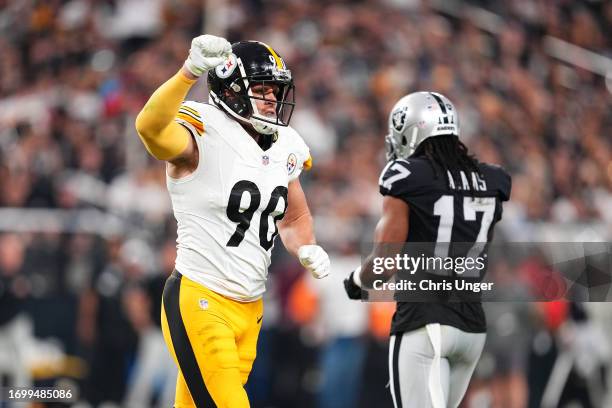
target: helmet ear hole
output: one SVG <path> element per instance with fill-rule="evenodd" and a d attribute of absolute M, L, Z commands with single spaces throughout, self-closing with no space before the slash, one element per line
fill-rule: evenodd
<path fill-rule="evenodd" d="M 248 103 L 248 99 L 228 88 L 225 88 L 221 96 L 221 100 L 233 111 L 237 114 L 244 117 L 249 117 L 252 113 L 250 108 L 250 104 Z"/>
<path fill-rule="evenodd" d="M 401 142 L 402 146 L 406 146 L 408 143 L 407 139 L 405 135 L 402 136 L 402 140 Z"/>

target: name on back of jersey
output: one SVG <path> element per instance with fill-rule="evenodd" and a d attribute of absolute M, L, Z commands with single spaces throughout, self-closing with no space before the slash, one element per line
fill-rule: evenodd
<path fill-rule="evenodd" d="M 472 189 L 471 185 L 473 185 L 475 191 L 487 191 L 487 186 L 486 182 L 478 173 L 473 171 L 469 173 L 471 178 L 472 183 L 468 182 L 468 177 L 462 169 L 459 173 L 461 180 L 461 184 L 457 184 L 454 179 L 450 171 L 447 170 L 447 175 L 449 182 L 449 187 L 454 190 L 468 191 Z"/>

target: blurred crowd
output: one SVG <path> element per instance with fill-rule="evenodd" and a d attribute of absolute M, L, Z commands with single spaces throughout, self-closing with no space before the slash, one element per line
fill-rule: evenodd
<path fill-rule="evenodd" d="M 140 394 L 148 394 L 163 406 L 174 378 L 164 362 L 144 370 L 152 355 L 159 356 L 159 302 L 164 280 L 174 265 L 175 225 L 165 187 L 164 165 L 148 157 L 135 132 L 133 120 L 151 93 L 182 66 L 191 38 L 208 30 L 234 41 L 254 39 L 269 43 L 283 56 L 295 79 L 297 107 L 291 123 L 310 146 L 315 166 L 301 178 L 315 219 L 318 238 L 341 267 L 333 273 L 343 276 L 359 263 L 358 246 L 370 239 L 380 208 L 377 181 L 384 162 L 383 144 L 389 110 L 399 97 L 416 90 L 433 90 L 447 95 L 458 108 L 463 140 L 480 160 L 504 166 L 513 176 L 512 199 L 506 207 L 499 238 L 524 242 L 543 238 L 534 225 L 598 227 L 595 240 L 609 241 L 612 236 L 612 82 L 600 74 L 550 57 L 547 40 L 553 37 L 602 55 L 612 56 L 612 1 L 539 0 L 442 2 L 411 0 L 316 1 L 248 0 L 217 1 L 181 0 L 0 0 L 0 211 L 8 208 L 65 210 L 68 215 L 90 208 L 120 219 L 119 228 L 109 232 L 104 220 L 84 233 L 68 221 L 53 222 L 53 213 L 40 219 L 40 231 L 23 229 L 31 212 L 1 219 L 0 256 L 0 341 L 6 340 L 5 354 L 21 356 L 18 366 L 0 355 L 0 372 L 14 370 L 12 377 L 43 382 L 59 377 L 72 379 L 81 389 L 84 401 L 96 404 L 106 401 L 144 407 Z M 362 395 L 361 407 L 387 406 L 385 336 L 390 310 L 381 305 L 368 307 L 334 304 L 342 289 L 330 294 L 302 276 L 302 269 L 276 245 L 259 355 L 250 386 L 254 406 L 354 407 L 355 401 L 334 402 L 335 394 L 322 384 L 348 388 L 367 381 L 368 396 Z M 586 321 L 588 313 L 578 305 L 541 307 L 517 305 L 494 309 L 495 323 L 471 399 L 475 407 L 537 407 L 546 387 L 546 373 L 532 380 L 528 356 L 540 350 L 542 356 L 554 348 L 552 339 L 564 321 Z M 333 314 L 342 308 L 357 314 L 346 329 Z M 206 83 L 199 81 L 189 98 L 207 101 Z M 335 373 L 336 358 L 360 362 L 359 366 Z M 325 382 L 326 371 L 349 380 L 349 384 Z M 31 342 L 11 341 L 9 333 L 31 333 Z"/>

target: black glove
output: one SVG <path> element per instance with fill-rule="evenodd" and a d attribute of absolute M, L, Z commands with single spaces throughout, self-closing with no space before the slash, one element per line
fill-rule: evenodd
<path fill-rule="evenodd" d="M 368 300 L 368 291 L 363 291 L 360 287 L 356 285 L 353 279 L 354 271 L 343 281 L 345 290 L 347 294 L 350 299 L 359 300 Z"/>

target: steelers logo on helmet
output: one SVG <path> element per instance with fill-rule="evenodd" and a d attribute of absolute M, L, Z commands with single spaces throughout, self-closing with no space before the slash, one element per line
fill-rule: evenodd
<path fill-rule="evenodd" d="M 219 78 L 227 78 L 232 75 L 237 66 L 236 56 L 232 53 L 224 63 L 219 65 L 215 68 L 215 72 Z"/>

